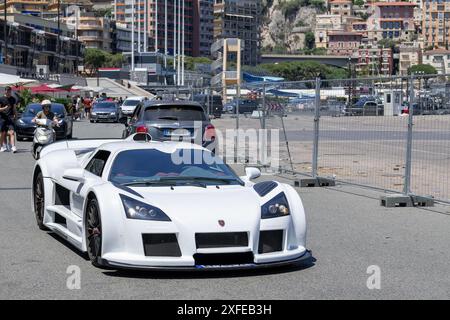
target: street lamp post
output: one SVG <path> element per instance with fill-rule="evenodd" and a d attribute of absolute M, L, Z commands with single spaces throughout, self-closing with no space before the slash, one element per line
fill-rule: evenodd
<path fill-rule="evenodd" d="M 4 62 L 6 65 L 7 61 L 7 55 L 8 51 L 7 40 L 7 0 L 4 0 L 4 44 L 5 48 L 4 53 Z"/>
<path fill-rule="evenodd" d="M 349 76 L 348 93 L 348 107 L 350 108 L 352 104 L 352 69 L 351 62 L 351 58 L 349 55 L 348 60 L 348 72 Z"/>
<path fill-rule="evenodd" d="M 60 72 L 61 46 L 61 41 L 60 37 L 61 37 L 60 18 L 61 10 L 60 12 L 61 7 L 61 3 L 60 0 L 58 0 L 57 5 L 58 5 L 57 12 L 57 26 L 58 30 L 57 35 L 57 70 L 58 74 Z"/>

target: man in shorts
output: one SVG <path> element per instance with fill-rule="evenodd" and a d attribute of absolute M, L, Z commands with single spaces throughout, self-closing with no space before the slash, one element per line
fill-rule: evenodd
<path fill-rule="evenodd" d="M 17 116 L 16 103 L 17 103 L 16 99 L 12 96 L 11 87 L 6 87 L 4 96 L 0 98 L 0 112 L 3 119 L 2 124 L 0 129 L 1 133 L 0 140 L 1 143 L 0 152 L 8 151 L 7 138 L 9 136 L 9 142 L 11 146 L 11 151 L 16 154 L 17 150 L 15 143 L 15 129 L 14 122 Z"/>

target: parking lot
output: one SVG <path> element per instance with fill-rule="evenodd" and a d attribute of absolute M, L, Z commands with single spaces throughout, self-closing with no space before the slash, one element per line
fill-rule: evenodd
<path fill-rule="evenodd" d="M 379 206 L 379 193 L 363 189 L 340 185 L 328 188 L 298 189 L 307 211 L 308 225 L 308 247 L 312 250 L 315 262 L 311 265 L 260 271 L 197 273 L 143 272 L 121 272 L 94 268 L 86 258 L 53 234 L 40 231 L 36 225 L 30 202 L 30 184 L 33 162 L 29 149 L 31 142 L 20 142 L 18 154 L 0 153 L 0 255 L 0 299 L 74 299 L 78 298 L 93 299 L 315 299 L 323 298 L 328 299 L 381 299 L 400 298 L 405 299 L 446 298 L 450 296 L 449 256 L 450 238 L 450 207 L 439 205 L 431 209 L 408 208 L 387 209 Z M 100 137 L 121 137 L 122 126 L 118 124 L 92 124 L 85 122 L 75 122 L 75 138 Z M 67 268 L 72 265 L 80 266 L 81 272 L 81 290 L 67 290 Z M 379 266 L 381 273 L 381 289 L 369 290 L 366 284 L 368 277 L 367 268 L 374 265 Z M 277 179 L 292 183 L 291 176 L 278 177 L 264 176 L 260 179 Z"/>
<path fill-rule="evenodd" d="M 405 157 L 406 153 L 408 117 L 369 116 L 363 117 L 333 117 L 325 115 L 320 117 L 318 167 L 319 175 L 358 184 L 366 185 L 401 192 L 403 188 L 403 177 L 405 173 Z M 422 195 L 431 195 L 439 199 L 450 201 L 450 141 L 450 115 L 445 115 L 414 116 L 412 155 L 412 192 Z M 308 112 L 292 112 L 282 119 L 278 116 L 272 116 L 266 119 L 266 128 L 279 130 L 280 141 L 279 148 L 282 168 L 291 169 L 283 128 L 284 124 L 294 170 L 301 173 L 311 173 L 313 148 L 314 122 L 313 111 Z M 260 119 L 255 119 L 249 116 L 240 118 L 238 127 L 245 129 L 261 127 Z M 237 120 L 229 117 L 215 123 L 219 129 L 234 128 Z"/>

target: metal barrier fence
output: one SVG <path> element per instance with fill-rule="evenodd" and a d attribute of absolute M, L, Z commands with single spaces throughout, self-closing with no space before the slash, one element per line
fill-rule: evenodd
<path fill-rule="evenodd" d="M 224 104 L 220 120 L 214 120 L 217 129 L 278 129 L 279 139 L 276 146 L 270 137 L 264 142 L 269 154 L 277 147 L 279 155 L 279 170 L 314 177 L 318 177 L 410 195 L 433 196 L 437 201 L 450 202 L 450 83 L 447 84 L 448 75 L 413 75 L 402 77 L 323 80 L 317 79 L 308 81 L 244 84 L 240 86 L 212 87 L 191 89 L 185 94 L 189 99 L 198 101 L 202 95 L 209 114 L 214 115 L 214 99 L 222 100 Z M 236 153 L 241 161 L 246 161 L 246 156 L 240 148 Z"/>

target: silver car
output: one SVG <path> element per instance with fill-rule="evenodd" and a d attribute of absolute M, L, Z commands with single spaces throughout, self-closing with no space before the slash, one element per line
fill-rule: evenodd
<path fill-rule="evenodd" d="M 90 122 L 118 122 L 121 116 L 119 107 L 117 103 L 115 102 L 102 101 L 94 104 L 91 113 Z"/>
<path fill-rule="evenodd" d="M 211 123 L 204 109 L 199 103 L 190 101 L 146 101 L 148 102 L 138 104 L 133 114 L 129 120 L 125 117 L 121 118 L 120 122 L 124 123 L 126 127 L 123 133 L 124 138 L 135 133 L 147 133 L 155 140 L 161 141 L 174 140 L 189 141 L 206 147 L 212 144 L 216 138 L 215 128 Z"/>

